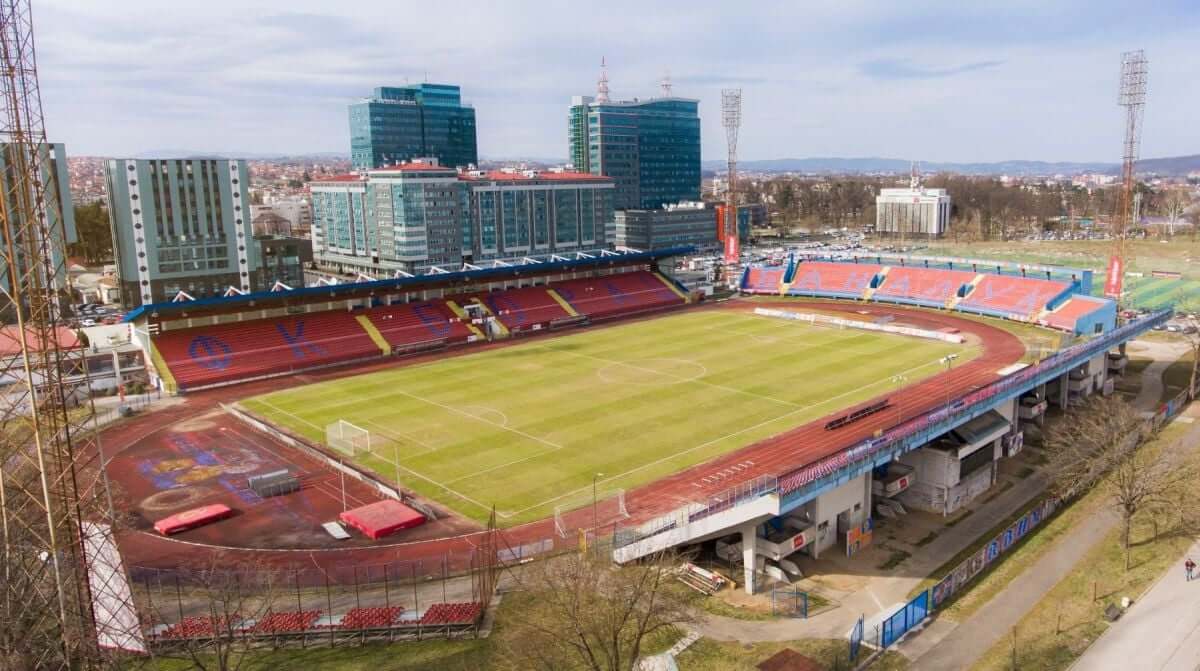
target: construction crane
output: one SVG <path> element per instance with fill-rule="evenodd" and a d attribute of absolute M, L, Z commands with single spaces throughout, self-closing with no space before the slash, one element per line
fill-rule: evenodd
<path fill-rule="evenodd" d="M 1121 58 L 1121 75 L 1118 104 L 1125 109 L 1125 125 L 1123 151 L 1121 191 L 1116 215 L 1110 228 L 1113 238 L 1113 247 L 1107 271 L 1104 292 L 1106 296 L 1119 301 L 1122 291 L 1127 249 L 1127 237 L 1134 224 L 1134 172 L 1139 150 L 1142 123 L 1147 85 L 1148 63 L 1143 50 L 1124 52 Z"/>
<path fill-rule="evenodd" d="M 0 159 L 4 169 L 0 176 L 0 382 L 0 478 L 0 669 L 78 669 L 95 667 L 101 660 L 87 548 L 111 542 L 111 504 L 104 483 L 95 436 L 84 347 L 67 324 L 72 297 L 67 270 L 66 228 L 60 197 L 68 185 L 59 184 L 51 167 L 52 153 L 46 137 L 37 73 L 30 0 L 0 0 Z"/>

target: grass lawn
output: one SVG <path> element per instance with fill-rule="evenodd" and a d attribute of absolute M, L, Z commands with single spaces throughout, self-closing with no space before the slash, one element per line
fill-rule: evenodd
<path fill-rule="evenodd" d="M 1144 515 L 1135 521 L 1132 536 L 1132 569 L 1124 571 L 1124 551 L 1121 547 L 1119 524 L 1086 555 L 1062 581 L 1046 594 L 1022 619 L 1016 627 L 1017 667 L 1023 670 L 1037 671 L 1068 668 L 1107 627 L 1102 614 L 1108 605 L 1119 603 L 1123 596 L 1135 599 L 1179 559 L 1194 541 L 1189 535 L 1168 533 L 1179 519 L 1176 513 L 1168 511 L 1158 517 L 1160 535 L 1155 539 L 1151 515 Z M 976 671 L 998 671 L 1011 668 L 1013 642 L 1010 634 L 994 645 L 972 668 Z M 1162 449 L 1179 439 L 1190 426 L 1175 421 L 1144 449 Z M 1092 599 L 1093 582 L 1098 599 Z M 1191 459 L 1200 459 L 1194 452 Z"/>
<path fill-rule="evenodd" d="M 646 483 L 892 390 L 891 377 L 904 372 L 911 385 L 942 370 L 937 359 L 956 351 L 969 360 L 979 349 L 887 334 L 827 328 L 732 311 L 707 310 L 593 330 L 272 393 L 241 402 L 248 409 L 314 441 L 324 441 L 326 425 L 343 419 L 371 432 L 371 451 L 354 458 L 390 480 L 398 475 L 405 486 L 477 520 L 484 520 L 494 503 L 502 526 L 551 516 L 556 506 L 577 507 L 590 503 L 593 475 L 601 472 L 600 493 Z"/>
<path fill-rule="evenodd" d="M 1142 278 L 1126 277 L 1122 306 L 1146 309 L 1157 309 L 1172 306 L 1188 311 L 1200 310 L 1200 274 L 1194 261 L 1200 258 L 1200 243 L 1183 238 L 1177 238 L 1166 244 L 1153 240 L 1130 241 L 1128 247 L 1127 271 L 1146 273 Z M 1010 241 L 1002 242 L 959 243 L 939 242 L 917 253 L 925 255 L 946 255 L 993 259 L 1016 262 L 1067 266 L 1094 270 L 1093 295 L 1101 295 L 1103 291 L 1103 276 L 1113 244 L 1109 241 Z M 1149 275 L 1154 270 L 1172 271 L 1184 273 L 1181 279 L 1154 278 Z"/>

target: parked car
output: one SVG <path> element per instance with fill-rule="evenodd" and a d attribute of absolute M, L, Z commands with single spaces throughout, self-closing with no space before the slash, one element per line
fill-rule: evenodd
<path fill-rule="evenodd" d="M 97 325 L 95 319 L 90 318 L 86 318 L 80 321 L 80 325 L 83 327 L 92 327 Z"/>

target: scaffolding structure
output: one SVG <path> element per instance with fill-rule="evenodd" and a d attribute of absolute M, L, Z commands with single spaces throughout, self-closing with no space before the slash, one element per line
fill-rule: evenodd
<path fill-rule="evenodd" d="M 111 503 L 99 463 L 99 450 L 89 426 L 94 416 L 83 348 L 67 322 L 72 296 L 67 269 L 66 234 L 57 181 L 51 178 L 49 150 L 38 83 L 30 0 L 0 0 L 0 179 L 0 539 L 0 669 L 94 669 L 101 661 L 100 646 L 111 639 L 98 629 L 95 610 L 113 606 L 128 616 L 121 603 L 113 603 L 108 581 L 124 584 L 124 570 L 90 571 L 94 552 L 111 553 Z"/>

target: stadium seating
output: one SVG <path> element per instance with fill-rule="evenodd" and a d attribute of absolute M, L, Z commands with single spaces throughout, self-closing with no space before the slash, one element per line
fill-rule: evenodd
<path fill-rule="evenodd" d="M 338 627 L 344 629 L 365 629 L 390 627 L 394 625 L 404 611 L 403 607 L 395 606 L 389 607 L 362 607 L 354 608 L 347 612 Z"/>
<path fill-rule="evenodd" d="M 422 616 L 419 622 L 422 625 L 448 625 L 473 623 L 479 616 L 481 612 L 481 604 L 476 602 L 467 603 L 436 603 L 429 607 Z"/>
<path fill-rule="evenodd" d="M 278 612 L 271 613 L 256 622 L 248 631 L 263 634 L 302 632 L 313 628 L 320 615 L 320 611 L 316 610 L 306 611 Z"/>
<path fill-rule="evenodd" d="M 788 290 L 788 294 L 805 295 L 827 295 L 856 298 L 862 295 L 874 276 L 881 271 L 882 266 L 874 264 L 861 264 L 818 262 L 809 261 L 798 264 L 794 281 Z"/>
<path fill-rule="evenodd" d="M 154 343 L 182 390 L 299 370 L 379 355 L 381 351 L 351 312 L 334 311 L 168 331 L 154 338 Z"/>
<path fill-rule="evenodd" d="M 971 282 L 976 274 L 972 272 L 930 269 L 918 267 L 899 267 L 893 266 L 888 271 L 883 282 L 873 294 L 876 299 L 891 301 L 923 303 L 940 307 L 958 291 L 960 287 Z"/>
<path fill-rule="evenodd" d="M 478 299 L 509 329 L 527 329 L 537 324 L 547 324 L 554 320 L 567 318 L 571 316 L 549 293 L 546 287 L 525 287 L 483 294 L 476 294 L 453 300 L 462 305 L 474 298 Z"/>
<path fill-rule="evenodd" d="M 1010 318 L 1016 317 L 1023 319 L 1031 318 L 1051 301 L 1068 290 L 1069 285 L 1060 282 L 1022 277 L 989 274 L 985 276 L 965 298 L 958 303 L 958 308 L 982 312 Z"/>
<path fill-rule="evenodd" d="M 235 622 L 240 618 L 233 616 L 227 620 L 223 617 L 199 616 L 190 616 L 184 618 L 177 624 L 171 626 L 162 631 L 160 637 L 171 639 L 182 639 L 210 637 L 219 632 L 225 630 L 228 622 Z"/>
<path fill-rule="evenodd" d="M 465 342 L 471 334 L 467 326 L 447 308 L 443 301 L 425 301 L 427 302 L 399 304 L 375 307 L 364 313 L 384 338 L 393 348 L 409 346 L 425 342 L 444 339 L 448 342 Z"/>
<path fill-rule="evenodd" d="M 745 290 L 755 293 L 766 293 L 771 294 L 779 292 L 779 286 L 784 277 L 787 268 L 782 266 L 774 267 L 751 266 L 748 271 L 744 286 Z"/>
<path fill-rule="evenodd" d="M 1083 317 L 1103 308 L 1106 302 L 1102 300 L 1084 296 L 1073 296 L 1053 311 L 1044 313 L 1038 320 L 1039 324 L 1075 333 L 1077 330 L 1077 322 Z"/>
<path fill-rule="evenodd" d="M 685 299 L 665 285 L 657 276 L 647 271 L 631 272 L 592 278 L 572 280 L 557 283 L 551 286 L 581 314 L 597 319 L 683 304 Z"/>

